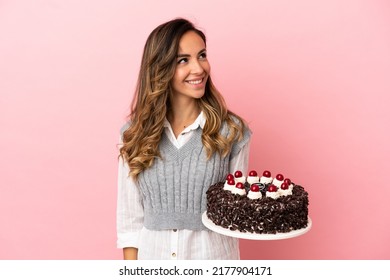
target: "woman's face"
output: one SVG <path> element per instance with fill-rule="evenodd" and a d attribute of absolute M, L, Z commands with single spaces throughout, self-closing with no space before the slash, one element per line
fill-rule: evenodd
<path fill-rule="evenodd" d="M 175 72 L 172 83 L 174 98 L 200 98 L 204 95 L 206 83 L 209 76 L 210 68 L 206 53 L 206 47 L 202 38 L 194 31 L 189 31 L 184 34 L 180 40 L 176 63 L 177 63 Z"/>

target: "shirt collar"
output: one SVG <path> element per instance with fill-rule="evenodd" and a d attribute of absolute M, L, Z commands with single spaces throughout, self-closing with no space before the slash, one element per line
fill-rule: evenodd
<path fill-rule="evenodd" d="M 185 132 L 197 129 L 199 126 L 202 130 L 203 129 L 206 121 L 206 119 L 202 111 L 201 111 L 196 120 L 191 125 L 187 126 L 183 132 Z M 164 127 L 171 127 L 171 125 L 167 119 L 165 117 L 164 123 Z"/>

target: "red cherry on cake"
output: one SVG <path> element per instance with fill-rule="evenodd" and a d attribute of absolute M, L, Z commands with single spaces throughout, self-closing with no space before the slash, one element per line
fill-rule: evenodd
<path fill-rule="evenodd" d="M 283 181 L 284 177 L 282 174 L 277 174 L 276 179 L 280 181 Z"/>
<path fill-rule="evenodd" d="M 233 185 L 234 186 L 235 184 L 235 180 L 234 179 L 230 179 L 228 180 L 227 181 L 228 186 L 229 185 Z"/>
<path fill-rule="evenodd" d="M 275 185 L 271 185 L 268 187 L 268 191 L 271 192 L 276 192 L 277 191 L 277 187 Z"/>
<path fill-rule="evenodd" d="M 243 189 L 245 188 L 244 184 L 240 182 L 239 181 L 236 185 L 236 188 Z"/>
<path fill-rule="evenodd" d="M 287 179 L 284 179 L 284 183 L 287 183 L 285 184 L 290 185 L 291 184 L 291 180 L 289 178 L 285 178 Z"/>
<path fill-rule="evenodd" d="M 258 175 L 256 171 L 254 170 L 253 170 L 249 172 L 249 176 L 254 177 L 256 177 Z"/>
<path fill-rule="evenodd" d="M 259 192 L 260 190 L 259 186 L 255 184 L 252 184 L 250 188 L 251 191 L 254 192 Z"/>
<path fill-rule="evenodd" d="M 285 182 L 281 184 L 281 189 L 286 190 L 289 188 L 289 184 L 288 184 Z"/>
<path fill-rule="evenodd" d="M 236 171 L 234 174 L 235 177 L 238 178 L 242 177 L 243 175 L 241 171 Z"/>
<path fill-rule="evenodd" d="M 234 178 L 233 174 L 228 174 L 226 178 L 227 181 L 232 180 L 234 180 Z"/>
<path fill-rule="evenodd" d="M 269 178 L 271 177 L 271 172 L 266 170 L 266 171 L 263 172 L 263 176 Z"/>

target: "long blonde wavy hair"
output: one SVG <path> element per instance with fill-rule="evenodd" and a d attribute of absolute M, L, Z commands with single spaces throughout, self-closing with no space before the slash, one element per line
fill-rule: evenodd
<path fill-rule="evenodd" d="M 201 37 L 206 45 L 206 38 L 203 32 L 195 28 L 189 20 L 178 18 L 162 24 L 152 31 L 147 40 L 145 45 L 135 93 L 131 106 L 131 112 L 129 116 L 129 128 L 124 131 L 122 138 L 123 144 L 120 150 L 120 155 L 129 164 L 130 174 L 135 180 L 142 171 L 152 166 L 154 159 L 160 156 L 158 147 L 164 129 L 163 124 L 171 105 L 169 97 L 172 93 L 171 81 L 174 76 L 180 39 L 187 31 L 194 31 Z M 228 155 L 234 142 L 242 139 L 246 124 L 240 117 L 227 109 L 224 99 L 213 84 L 209 76 L 206 86 L 204 95 L 197 102 L 206 119 L 202 134 L 202 141 L 209 159 L 216 151 L 223 157 Z M 229 132 L 227 138 L 220 134 L 223 123 L 227 125 Z"/>

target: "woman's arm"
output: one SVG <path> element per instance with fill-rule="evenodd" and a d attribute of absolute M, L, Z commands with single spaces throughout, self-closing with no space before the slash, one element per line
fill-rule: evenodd
<path fill-rule="evenodd" d="M 132 178 L 128 176 L 129 172 L 128 164 L 121 158 L 119 160 L 118 181 L 117 216 L 117 248 L 123 248 L 123 253 L 124 259 L 137 259 L 139 233 L 143 226 L 144 209 L 140 192 L 136 183 Z"/>
<path fill-rule="evenodd" d="M 243 174 L 247 174 L 248 170 L 249 157 L 250 145 L 250 139 L 242 148 L 235 157 L 230 160 L 229 167 L 229 172 L 233 174 L 235 171 L 239 170 L 243 172 Z"/>

